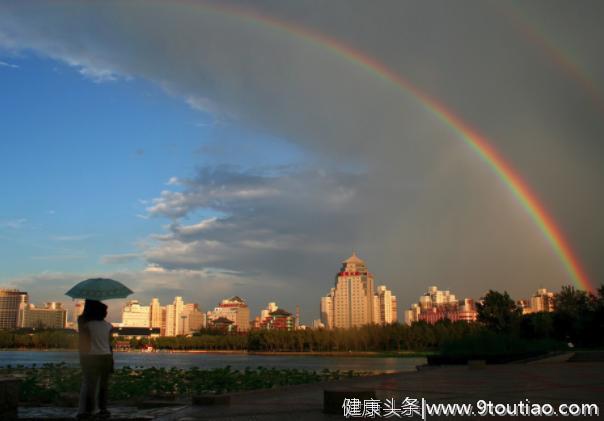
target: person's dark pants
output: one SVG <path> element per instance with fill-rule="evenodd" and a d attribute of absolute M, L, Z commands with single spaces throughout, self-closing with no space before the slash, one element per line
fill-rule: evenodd
<path fill-rule="evenodd" d="M 79 414 L 92 414 L 98 402 L 98 408 L 101 412 L 107 410 L 108 393 L 108 385 L 109 377 L 113 370 L 113 355 L 81 355 L 80 360 L 82 371 L 82 383 Z"/>

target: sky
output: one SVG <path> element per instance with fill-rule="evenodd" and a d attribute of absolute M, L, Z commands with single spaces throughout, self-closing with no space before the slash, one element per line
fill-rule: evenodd
<path fill-rule="evenodd" d="M 164 305 L 179 295 L 209 311 L 222 299 L 236 294 L 247 300 L 254 315 L 271 300 L 292 312 L 299 303 L 303 323 L 319 317 L 319 298 L 330 290 L 342 261 L 354 251 L 366 261 L 377 282 L 393 289 L 402 311 L 432 284 L 461 296 L 478 298 L 490 289 L 510 292 L 516 298 L 527 297 L 540 287 L 556 290 L 572 281 L 561 260 L 530 215 L 488 164 L 417 95 L 432 98 L 482 135 L 527 184 L 559 228 L 592 285 L 601 285 L 603 276 L 604 223 L 600 215 L 604 197 L 604 61 L 599 40 L 604 39 L 604 6 L 598 1 L 483 2 L 395 1 L 174 1 L 0 1 L 0 285 L 28 290 L 31 302 L 68 301 L 63 292 L 80 280 L 101 275 L 125 282 L 143 303 L 157 296 Z M 359 61 L 365 56 L 414 87 L 405 90 Z M 111 317 L 117 321 L 122 300 L 111 301 Z M 343 54 L 336 44 L 356 52 L 354 56 Z"/>

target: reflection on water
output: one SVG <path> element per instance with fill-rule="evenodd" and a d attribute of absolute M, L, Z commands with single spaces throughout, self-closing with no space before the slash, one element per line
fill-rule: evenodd
<path fill-rule="evenodd" d="M 427 363 L 425 358 L 390 358 L 356 357 L 293 356 L 277 356 L 233 354 L 175 353 L 162 352 L 150 353 L 115 353 L 116 367 L 130 366 L 151 367 L 170 367 L 185 368 L 198 367 L 204 369 L 222 368 L 228 365 L 235 369 L 254 368 L 260 366 L 270 368 L 282 368 L 312 370 L 320 370 L 325 369 L 345 371 L 351 370 L 365 372 L 378 372 L 385 373 L 389 372 L 414 371 L 416 366 Z M 3 351 L 0 355 L 0 366 L 10 365 L 14 366 L 18 364 L 29 366 L 63 362 L 71 366 L 79 365 L 77 352 L 69 351 Z"/>

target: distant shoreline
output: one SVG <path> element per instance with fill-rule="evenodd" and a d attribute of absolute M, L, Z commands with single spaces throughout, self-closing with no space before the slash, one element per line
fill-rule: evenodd
<path fill-rule="evenodd" d="M 159 350 L 152 352 L 147 352 L 139 350 L 131 350 L 127 351 L 115 351 L 116 354 L 122 353 L 143 354 L 205 354 L 228 355 L 272 356 L 307 356 L 330 357 L 355 357 L 378 358 L 413 358 L 424 357 L 435 353 L 427 352 L 401 351 L 402 352 L 392 351 L 377 352 L 373 351 L 353 351 L 349 352 L 343 351 L 333 351 L 329 352 L 321 351 L 305 351 L 301 352 L 297 351 L 258 351 L 236 350 Z M 1 348 L 1 352 L 11 351 L 18 352 L 70 352 L 77 353 L 76 349 L 61 349 L 63 348 L 51 349 L 19 348 Z"/>

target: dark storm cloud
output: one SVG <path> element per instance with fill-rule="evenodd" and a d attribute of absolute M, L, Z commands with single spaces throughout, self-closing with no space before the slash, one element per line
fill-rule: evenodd
<path fill-rule="evenodd" d="M 148 210 L 151 215 L 173 218 L 173 224 L 143 250 L 148 261 L 171 270 L 198 270 L 209 267 L 229 268 L 291 287 L 282 294 L 289 303 L 301 297 L 305 306 L 315 306 L 317 297 L 330 287 L 339 260 L 356 248 L 379 278 L 391 285 L 405 306 L 431 283 L 452 289 L 460 296 L 497 288 L 524 295 L 541 285 L 556 289 L 569 279 L 533 222 L 488 167 L 457 136 L 409 94 L 327 49 L 287 33 L 186 3 L 105 1 L 101 2 L 2 2 L 0 6 L 0 42 L 12 48 L 31 48 L 75 66 L 86 76 L 98 81 L 129 75 L 149 79 L 216 119 L 285 138 L 330 163 L 323 175 L 303 170 L 269 176 L 234 170 L 202 170 L 197 177 L 186 181 L 188 174 L 174 174 L 182 183 L 161 193 Z M 598 211 L 602 204 L 603 120 L 589 95 L 540 48 L 515 27 L 501 7 L 523 8 L 522 3 L 454 2 L 360 2 L 257 1 L 238 4 L 332 35 L 380 60 L 435 97 L 483 132 L 526 179 L 560 223 L 594 279 L 604 278 L 604 269 L 597 254 L 604 246 L 604 227 Z M 582 49 L 570 51 L 597 87 L 602 87 L 602 59 L 596 39 L 604 39 L 600 2 L 586 2 L 570 11 L 567 22 L 550 2 L 533 2 L 525 12 L 528 22 L 538 18 L 544 33 L 553 32 L 561 51 L 580 44 Z M 185 224 L 181 219 L 202 208 L 225 213 L 225 217 Z M 340 194 L 343 203 L 329 203 Z M 351 175 L 340 169 L 357 168 Z M 266 292 L 250 291 L 259 298 Z M 553 26 L 546 19 L 551 10 Z"/>
<path fill-rule="evenodd" d="M 155 215 L 160 212 L 173 217 L 172 207 L 178 209 L 182 216 L 193 214 L 199 209 L 219 211 L 225 216 L 207 218 L 191 224 L 185 224 L 177 220 L 170 225 L 166 233 L 158 236 L 146 246 L 145 256 L 148 261 L 166 269 L 184 268 L 195 270 L 211 267 L 217 267 L 255 278 L 270 280 L 293 288 L 308 287 L 316 294 L 327 287 L 332 274 L 337 268 L 342 252 L 349 253 L 357 240 L 358 233 L 354 228 L 355 224 L 369 208 L 362 202 L 367 190 L 364 176 L 349 174 L 328 174 L 322 171 L 299 170 L 281 171 L 268 175 L 250 174 L 232 169 L 203 169 L 195 179 L 180 181 L 186 187 L 174 197 L 168 191 L 155 201 L 150 210 Z M 256 290 L 251 299 L 257 302 L 267 292 Z M 317 276 L 317 272 L 323 272 L 326 276 Z"/>

